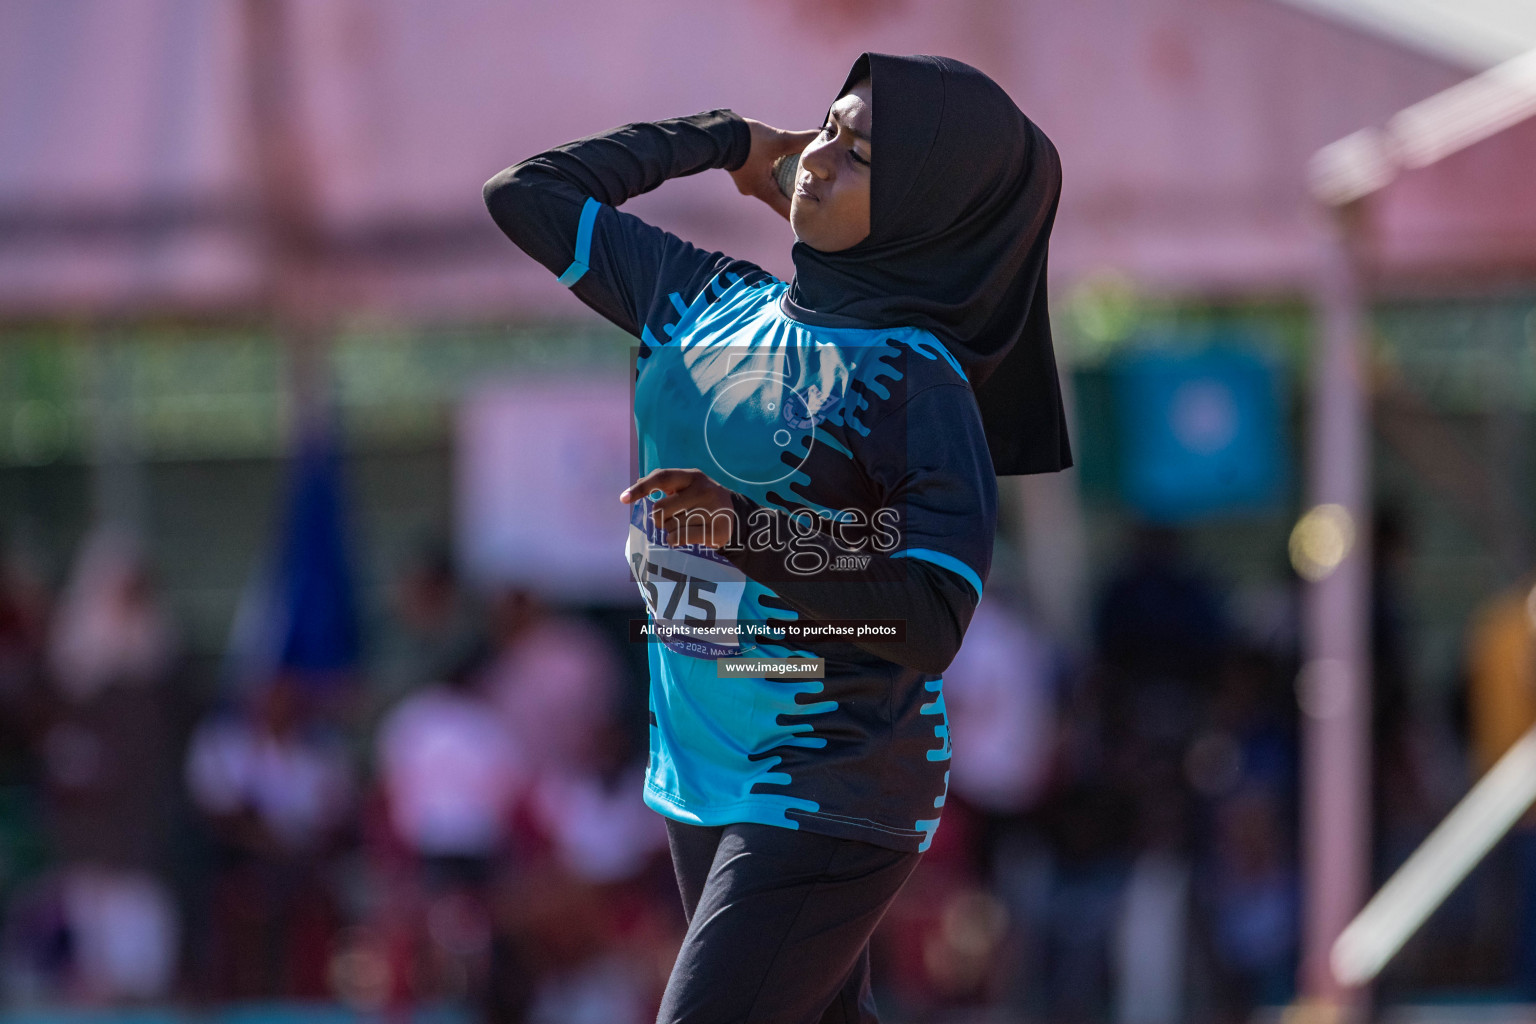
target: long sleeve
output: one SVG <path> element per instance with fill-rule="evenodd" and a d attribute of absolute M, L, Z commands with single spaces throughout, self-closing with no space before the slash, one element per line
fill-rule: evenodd
<path fill-rule="evenodd" d="M 716 168 L 735 169 L 745 162 L 750 149 L 750 132 L 744 120 L 726 109 L 686 117 L 624 126 L 563 145 L 509 167 L 491 178 L 484 187 L 484 199 L 494 220 L 512 241 L 553 273 L 587 305 L 637 337 L 650 315 L 675 292 L 690 300 L 720 272 L 734 266 L 742 273 L 758 268 L 698 248 L 615 207 L 630 198 L 652 190 L 666 180 Z"/>
<path fill-rule="evenodd" d="M 809 577 L 790 568 L 791 551 L 780 547 L 757 551 L 747 546 L 720 549 L 720 554 L 751 578 L 763 582 L 799 613 L 817 622 L 837 620 L 903 620 L 905 633 L 902 643 L 855 640 L 854 645 L 874 655 L 931 674 L 942 673 L 956 656 L 980 595 L 961 575 L 921 560 L 868 551 L 858 553 L 869 556 L 867 564 L 858 569 L 833 569 L 838 556 L 849 554 L 830 534 L 821 533 L 796 539 L 795 557 L 804 560 L 813 548 L 821 556 L 815 559 L 826 567 Z M 788 523 L 770 524 L 771 517 L 787 518 L 787 513 L 760 505 L 736 491 L 731 496 L 742 534 L 761 528 L 789 536 Z"/>

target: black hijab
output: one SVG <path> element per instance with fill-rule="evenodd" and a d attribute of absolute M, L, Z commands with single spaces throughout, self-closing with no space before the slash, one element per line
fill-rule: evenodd
<path fill-rule="evenodd" d="M 854 64 L 839 96 L 869 76 L 872 101 L 871 234 L 862 242 L 839 252 L 821 252 L 799 241 L 792 247 L 796 275 L 785 302 L 792 314 L 815 323 L 857 322 L 867 326 L 917 326 L 936 335 L 964 367 L 980 409 L 995 470 L 998 476 L 1056 471 L 1073 465 L 1052 344 L 1046 296 L 1047 245 L 1060 194 L 1060 165 L 1054 146 L 994 81 L 976 69 L 949 58 L 866 53 Z"/>

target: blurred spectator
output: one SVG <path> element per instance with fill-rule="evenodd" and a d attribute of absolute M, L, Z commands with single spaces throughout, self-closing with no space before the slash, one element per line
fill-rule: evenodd
<path fill-rule="evenodd" d="M 1001 921 L 1007 935 L 997 935 L 991 944 L 1003 962 L 995 966 L 998 996 L 1012 1009 L 1024 1011 L 1038 986 L 1037 956 L 1044 927 L 1040 883 L 1047 864 L 1035 810 L 1051 780 L 1058 730 L 1057 692 L 1058 656 L 1047 637 L 993 587 L 975 611 L 959 654 L 944 674 L 944 697 L 954 747 L 944 830 L 961 826 L 960 815 L 968 817 L 976 839 L 966 845 L 971 854 L 971 878 L 997 899 L 995 914 L 964 894 L 956 897 L 947 916 L 941 913 L 942 934 L 986 935 L 992 921 Z M 945 972 L 953 980 L 968 972 L 958 965 L 966 958 L 950 954 Z"/>
<path fill-rule="evenodd" d="M 386 718 L 377 738 L 377 764 L 394 841 L 403 846 L 408 863 L 395 869 L 400 878 L 386 891 L 381 923 L 391 945 L 391 964 L 423 964 L 395 985 L 414 996 L 442 994 L 455 980 L 481 1003 L 486 992 L 492 926 L 487 905 L 499 858 L 505 856 L 513 811 L 526 786 L 527 768 L 494 706 L 478 690 L 483 655 L 473 655 L 436 682 L 406 698 Z"/>
<path fill-rule="evenodd" d="M 1113 971 L 1113 942 L 1119 922 L 1125 884 L 1133 862 L 1133 840 L 1137 806 L 1123 788 L 1086 780 L 1056 793 L 1047 810 L 1047 831 L 1051 852 L 1051 888 L 1046 913 L 1042 971 L 1044 1012 L 1049 1020 L 1067 1022 L 1104 1019 L 1109 1015 L 1115 991 Z"/>
<path fill-rule="evenodd" d="M 377 706 L 388 707 L 426 681 L 442 679 L 484 641 L 484 620 L 479 608 L 461 585 L 447 544 L 431 544 L 422 549 L 391 588 L 392 626 L 377 637 L 379 670 L 372 674 Z"/>
<path fill-rule="evenodd" d="M 8 922 L 6 952 L 12 980 L 36 996 L 96 1002 L 156 998 L 168 994 L 175 976 L 178 925 L 170 892 L 163 879 L 168 814 L 174 783 L 174 755 L 170 730 L 171 678 L 179 663 L 177 637 L 155 599 L 147 568 L 131 536 L 106 526 L 90 534 L 83 543 L 47 637 L 46 672 L 51 684 L 41 745 L 46 820 L 55 866 L 16 897 Z"/>
<path fill-rule="evenodd" d="M 1280 806 L 1269 793 L 1256 788 L 1239 794 L 1224 803 L 1218 816 L 1215 858 L 1202 894 L 1209 904 L 1215 959 L 1224 972 L 1220 1003 L 1227 1020 L 1247 1020 L 1255 1007 L 1286 1005 L 1293 995 L 1299 922 L 1299 888 Z"/>
<path fill-rule="evenodd" d="M 198 807 L 226 829 L 225 834 L 234 844 L 252 852 L 306 853 L 325 848 L 344 824 L 351 793 L 350 771 L 338 739 L 306 719 L 299 690 L 292 681 L 282 676 L 254 697 L 246 714 L 214 717 L 200 726 L 192 738 L 187 765 L 188 781 Z"/>
<path fill-rule="evenodd" d="M 448 673 L 443 682 L 422 690 L 402 701 L 384 721 L 377 739 L 377 761 L 395 833 L 414 855 L 427 860 L 476 862 L 475 874 L 486 875 L 491 861 L 502 851 L 513 806 L 523 787 L 528 767 L 493 705 L 477 691 L 477 662 L 469 662 Z"/>
<path fill-rule="evenodd" d="M 944 675 L 944 699 L 954 745 L 950 782 L 951 792 L 986 818 L 984 842 L 996 842 L 996 833 L 1036 804 L 1047 782 L 1052 759 L 1056 722 L 1056 657 L 1047 639 L 1015 610 L 991 595 L 977 606 L 960 651 Z"/>
<path fill-rule="evenodd" d="M 59 691 L 69 699 L 80 704 L 114 687 L 150 687 L 162 681 L 175 655 L 175 636 L 154 601 L 148 573 L 133 539 L 117 527 L 100 527 L 85 539 L 56 614 L 49 649 L 49 666 Z"/>
<path fill-rule="evenodd" d="M 1178 680 L 1193 684 L 1207 683 L 1227 640 L 1227 627 L 1220 597 L 1212 583 L 1192 564 L 1183 550 L 1177 533 L 1170 528 L 1141 523 L 1133 532 L 1131 549 L 1123 566 L 1111 575 L 1098 606 L 1097 627 L 1101 658 L 1119 677 L 1144 682 Z"/>
<path fill-rule="evenodd" d="M 618 726 L 624 669 L 607 635 L 583 619 L 552 612 L 532 592 L 511 591 L 499 604 L 496 628 L 499 650 L 488 677 L 490 692 L 530 771 L 519 849 L 519 877 L 508 879 L 498 925 L 502 964 L 517 964 L 532 981 L 527 1019 L 538 1022 L 587 1021 L 642 1022 L 653 1019 L 668 965 L 657 964 L 657 946 L 674 951 L 681 934 L 681 910 L 666 854 L 666 834 L 662 819 L 642 803 L 644 763 L 634 755 L 644 749 Z"/>
<path fill-rule="evenodd" d="M 171 675 L 177 664 L 177 639 L 155 600 L 148 572 L 131 538 L 107 527 L 86 538 L 56 613 L 49 639 L 48 664 L 55 694 L 43 748 L 48 783 L 50 824 L 57 856 L 66 861 L 146 869 L 157 867 L 167 828 L 166 812 L 175 775 L 169 727 Z"/>
<path fill-rule="evenodd" d="M 493 626 L 496 652 L 486 678 L 488 696 L 496 704 L 524 762 L 534 774 L 564 774 L 590 761 L 596 733 L 604 728 L 618 700 L 622 669 L 606 635 L 581 619 L 552 612 L 532 590 L 512 590 L 503 595 L 496 608 Z"/>
<path fill-rule="evenodd" d="M 57 1000 L 95 1005 L 152 1000 L 167 997 L 174 982 L 179 935 L 175 908 L 165 885 L 148 872 L 80 865 L 50 873 L 22 891 L 12 905 L 3 942 L 6 988 L 14 1000 Z"/>
<path fill-rule="evenodd" d="M 637 744 L 617 726 L 623 668 L 606 635 L 582 619 L 554 613 L 531 592 L 514 590 L 495 606 L 494 646 L 399 703 L 385 718 L 375 743 L 391 841 L 405 860 L 383 858 L 387 884 L 376 923 L 395 973 L 397 1001 L 468 995 L 491 1021 L 642 1021 L 653 1017 L 668 967 L 662 954 L 679 940 L 681 917 L 674 884 L 664 862 L 666 835 L 661 818 L 642 804 L 643 764 L 633 760 Z"/>
<path fill-rule="evenodd" d="M 517 876 L 507 878 L 501 894 L 498 928 L 500 974 L 509 975 L 514 967 L 529 979 L 527 1019 L 532 1024 L 646 1024 L 653 1019 L 685 926 L 667 849 L 666 831 L 660 817 L 642 803 L 643 768 L 624 757 L 626 744 L 610 729 L 602 729 L 584 767 L 539 775 L 530 797 Z"/>
<path fill-rule="evenodd" d="M 610 714 L 608 722 L 592 734 L 592 744 L 581 761 L 540 775 L 531 793 L 531 818 L 549 844 L 563 869 L 584 882 L 601 885 L 635 879 L 668 846 L 664 821 L 643 803 L 644 764 L 625 759 L 626 744 Z"/>
<path fill-rule="evenodd" d="M 1049 895 L 1044 915 L 1043 1014 L 1050 1019 L 1159 1023 L 1183 1018 L 1184 1012 L 1192 844 L 1188 760 L 1198 747 L 1229 633 L 1220 592 L 1187 558 L 1171 528 L 1142 523 L 1134 528 L 1124 562 L 1110 573 L 1096 607 L 1097 660 L 1084 681 L 1063 738 L 1064 788 L 1053 796 L 1046 819 L 1050 851 Z"/>
<path fill-rule="evenodd" d="M 1217 688 L 1207 709 L 1206 727 L 1189 749 L 1184 767 L 1190 785 L 1200 796 L 1216 800 L 1233 794 L 1241 788 L 1259 787 L 1278 798 L 1283 808 L 1292 808 L 1297 791 L 1297 710 L 1293 684 L 1284 665 L 1272 655 L 1257 649 L 1236 649 L 1223 659 L 1218 671 Z"/>
<path fill-rule="evenodd" d="M 339 920 L 327 861 L 352 816 L 352 777 L 342 742 L 305 709 L 302 692 L 292 679 L 281 677 L 257 693 L 236 714 L 216 714 L 198 727 L 188 749 L 186 775 L 195 802 L 214 830 L 218 852 L 211 921 L 209 981 L 214 995 L 224 998 L 321 997 L 327 993 L 326 965 Z"/>
<path fill-rule="evenodd" d="M 1172 1024 L 1187 1019 L 1186 1002 L 1189 916 L 1192 870 L 1184 845 L 1179 796 L 1172 793 L 1164 805 L 1143 806 L 1143 849 L 1130 867 L 1117 919 L 1113 953 L 1115 981 L 1114 1021 L 1118 1024 Z"/>

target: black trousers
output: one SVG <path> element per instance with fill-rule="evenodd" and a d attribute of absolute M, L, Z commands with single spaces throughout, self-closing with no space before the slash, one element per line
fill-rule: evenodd
<path fill-rule="evenodd" d="M 669 842 L 689 926 L 663 997 L 657 1024 L 875 1024 L 877 1019 L 870 989 L 868 941 L 875 928 L 922 855 L 774 826 L 745 824 L 711 827 L 687 825 L 668 819 Z"/>

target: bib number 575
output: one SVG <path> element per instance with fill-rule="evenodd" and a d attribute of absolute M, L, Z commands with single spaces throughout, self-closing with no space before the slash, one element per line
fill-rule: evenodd
<path fill-rule="evenodd" d="M 633 552 L 630 557 L 635 580 L 645 589 L 648 604 L 654 615 L 665 621 L 677 621 L 678 610 L 686 595 L 687 601 L 683 608 L 683 624 L 711 626 L 717 623 L 718 613 L 716 605 L 708 598 L 717 591 L 717 582 L 691 576 L 679 570 L 652 562 L 641 552 Z M 662 598 L 660 590 L 667 587 L 665 608 L 661 609 Z"/>

